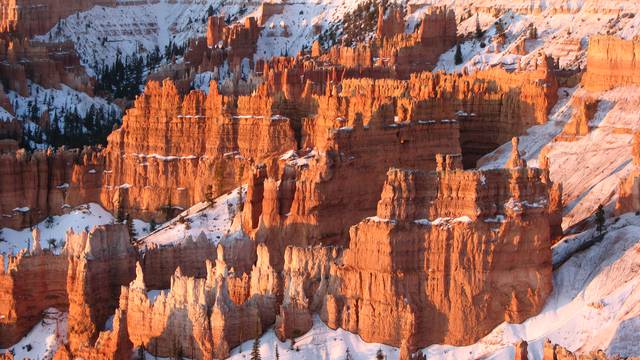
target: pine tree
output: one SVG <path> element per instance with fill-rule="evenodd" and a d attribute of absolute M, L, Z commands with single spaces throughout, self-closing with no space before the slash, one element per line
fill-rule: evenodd
<path fill-rule="evenodd" d="M 347 348 L 345 356 L 345 360 L 353 360 L 353 358 L 350 352 L 349 348 Z"/>
<path fill-rule="evenodd" d="M 459 65 L 462 64 L 463 60 L 463 56 L 461 51 L 461 47 L 459 43 L 456 46 L 456 50 L 454 58 L 455 65 Z"/>
<path fill-rule="evenodd" d="M 477 12 L 476 14 L 476 28 L 475 30 L 476 38 L 481 38 L 484 34 L 484 33 L 480 25 L 479 16 Z"/>
<path fill-rule="evenodd" d="M 280 359 L 279 354 L 279 352 L 277 344 L 275 344 L 275 360 L 279 360 Z"/>
<path fill-rule="evenodd" d="M 538 36 L 537 27 L 533 26 L 533 24 L 531 24 L 529 28 L 529 39 L 536 40 L 534 39 L 538 39 Z"/>
<path fill-rule="evenodd" d="M 213 186 L 209 184 L 210 185 L 207 185 L 205 193 L 205 199 L 210 206 L 213 205 L 214 201 L 214 199 Z"/>
<path fill-rule="evenodd" d="M 381 348 L 379 348 L 376 353 L 376 360 L 384 360 L 385 358 L 384 352 L 383 352 Z"/>
<path fill-rule="evenodd" d="M 133 221 L 129 213 L 127 213 L 126 216 L 126 220 L 127 228 L 131 241 L 135 240 L 135 236 L 137 235 L 134 226 Z"/>
<path fill-rule="evenodd" d="M 505 31 L 504 26 L 501 20 L 498 20 L 495 24 L 495 25 L 496 34 L 499 36 L 503 36 Z"/>
<path fill-rule="evenodd" d="M 595 216 L 595 221 L 597 226 L 596 228 L 598 232 L 598 233 L 602 233 L 604 229 L 605 219 L 605 215 L 604 210 L 602 205 L 599 205 L 596 211 Z"/>
<path fill-rule="evenodd" d="M 258 337 L 256 337 L 254 341 L 250 359 L 253 360 L 261 360 L 260 349 L 260 341 Z"/>

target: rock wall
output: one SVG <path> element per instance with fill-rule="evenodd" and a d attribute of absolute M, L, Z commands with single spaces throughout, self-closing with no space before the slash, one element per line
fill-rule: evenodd
<path fill-rule="evenodd" d="M 618 186 L 618 199 L 615 208 L 615 213 L 619 215 L 626 212 L 636 211 L 640 211 L 640 132 L 636 132 L 633 137 L 632 156 L 633 160 L 632 164 L 633 168 L 629 175 L 621 180 Z"/>
<path fill-rule="evenodd" d="M 207 239 L 205 235 L 202 233 L 194 239 L 189 237 L 179 244 L 168 246 L 163 246 L 151 245 L 144 250 L 141 261 L 141 265 L 145 275 L 145 283 L 147 288 L 156 290 L 161 289 L 168 289 L 170 286 L 170 279 L 179 266 L 183 275 L 194 277 L 205 277 L 206 273 L 205 260 L 215 261 L 216 257 L 215 245 Z"/>
<path fill-rule="evenodd" d="M 77 234 L 71 232 L 67 234 L 64 254 L 68 257 L 69 266 L 66 278 L 68 299 L 69 299 L 68 332 L 69 349 L 74 353 L 79 353 L 91 350 L 99 336 L 99 332 L 118 306 L 118 301 L 121 286 L 129 283 L 133 278 L 136 253 L 130 243 L 126 225 L 122 224 L 114 224 L 96 227 L 90 231 Z"/>
<path fill-rule="evenodd" d="M 117 307 L 120 286 L 129 283 L 133 277 L 136 254 L 129 242 L 126 224 L 102 225 L 76 235 L 71 231 L 67 233 L 64 249 L 58 254 L 54 254 L 49 250 L 43 250 L 40 246 L 40 235 L 37 229 L 33 233 L 34 240 L 32 249 L 23 251 L 16 256 L 9 258 L 9 266 L 0 273 L 0 347 L 7 348 L 23 338 L 44 315 L 45 310 L 52 307 L 69 312 L 68 321 L 68 330 L 69 350 L 74 353 L 87 354 L 97 351 L 111 351 L 113 347 L 106 350 L 107 343 L 121 343 L 124 337 L 112 331 L 112 335 L 100 335 L 99 332 Z M 103 339 L 96 344 L 99 337 Z"/>
<path fill-rule="evenodd" d="M 70 1 L 50 0 L 3 0 L 0 4 L 0 32 L 16 32 L 25 36 L 30 37 L 48 32 L 59 20 L 67 17 L 77 12 L 87 10 L 96 5 L 109 6 L 115 6 L 117 1 L 109 0 L 74 0 Z"/>
<path fill-rule="evenodd" d="M 0 74 L 4 88 L 18 92 L 21 96 L 29 96 L 27 85 L 27 79 L 46 88 L 60 88 L 61 83 L 79 91 L 92 95 L 95 80 L 87 75 L 74 48 L 73 43 L 46 43 L 34 42 L 16 35 L 3 34 L 0 38 Z"/>
<path fill-rule="evenodd" d="M 0 265 L 3 269 L 0 273 L 0 348 L 7 348 L 13 345 L 28 333 L 34 325 L 42 319 L 44 311 L 51 307 L 63 309 L 68 306 L 66 287 L 67 263 L 65 257 L 53 255 L 50 251 L 41 249 L 39 241 L 34 241 L 32 249 L 22 251 L 16 256 L 9 256 L 8 268 L 4 269 L 5 263 L 4 256 L 0 255 Z M 34 230 L 34 239 L 40 239 L 38 230 Z"/>
<path fill-rule="evenodd" d="M 423 17 L 420 26 L 415 33 L 408 35 L 401 32 L 393 37 L 389 38 L 383 38 L 379 45 L 378 58 L 388 62 L 382 64 L 394 66 L 400 77 L 408 77 L 410 73 L 427 70 L 433 70 L 441 54 L 448 50 L 456 44 L 457 34 L 457 24 L 454 11 L 443 6 L 431 6 Z"/>
<path fill-rule="evenodd" d="M 463 344 L 473 343 L 504 321 L 519 323 L 540 310 L 552 287 L 548 205 L 550 184 L 546 183 L 546 170 L 522 168 L 482 171 L 467 171 L 453 170 L 455 162 L 447 161 L 450 167 L 434 172 L 391 169 L 384 187 L 376 216 L 368 218 L 351 228 L 349 245 L 335 273 L 334 291 L 327 296 L 323 320 L 331 327 L 340 327 L 359 334 L 367 342 L 381 342 L 400 346 L 404 339 L 413 347 L 423 347 L 434 343 Z"/>
<path fill-rule="evenodd" d="M 626 40 L 611 36 L 592 36 L 589 40 L 589 44 L 587 52 L 587 68 L 582 80 L 584 86 L 587 90 L 594 91 L 605 91 L 620 86 L 640 84 L 640 64 L 637 59 L 640 58 L 640 41 L 637 37 L 631 40 Z"/>
<path fill-rule="evenodd" d="M 216 193 L 220 194 L 241 184 L 251 163 L 278 155 L 296 147 L 295 137 L 288 118 L 279 115 L 271 99 L 263 91 L 250 96 L 226 97 L 213 90 L 207 95 L 199 91 L 193 91 L 183 97 L 178 92 L 173 83 L 167 80 L 162 83 L 149 82 L 143 94 L 137 99 L 133 108 L 129 109 L 123 119 L 123 125 L 109 136 L 105 155 L 107 159 L 103 190 L 101 196 L 102 204 L 113 210 L 120 208 L 136 217 L 161 219 L 204 199 L 204 195 L 208 186 L 212 186 Z"/>
<path fill-rule="evenodd" d="M 0 189 L 0 226 L 4 227 L 21 228 L 33 225 L 49 215 L 61 214 L 68 208 L 89 202 L 99 202 L 99 196 L 102 180 L 105 158 L 99 150 L 88 148 L 80 150 L 54 150 L 38 151 L 30 154 L 22 150 L 0 155 L 0 181 L 3 185 Z"/>
<path fill-rule="evenodd" d="M 172 277 L 170 290 L 161 292 L 154 300 L 148 297 L 142 267 L 138 265 L 135 279 L 128 287 L 124 287 L 120 300 L 120 309 L 126 309 L 128 329 L 132 343 L 136 346 L 142 346 L 157 356 L 175 356 L 179 354 L 195 359 L 227 358 L 231 348 L 236 346 L 242 342 L 260 335 L 263 330 L 258 313 L 258 307 L 251 300 L 241 304 L 234 303 L 229 296 L 228 282 L 234 275 L 230 274 L 224 261 L 219 258 L 214 263 L 207 260 L 206 264 L 207 274 L 205 278 L 196 278 L 184 276 L 179 267 Z"/>

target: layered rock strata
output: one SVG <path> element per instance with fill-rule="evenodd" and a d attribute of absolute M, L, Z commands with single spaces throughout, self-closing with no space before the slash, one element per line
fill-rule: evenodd
<path fill-rule="evenodd" d="M 0 181 L 3 185 L 0 189 L 0 226 L 4 227 L 21 228 L 33 225 L 49 215 L 55 215 L 63 213 L 66 209 L 88 202 L 99 202 L 105 160 L 102 152 L 98 149 L 86 148 L 81 150 L 55 150 L 37 151 L 30 154 L 23 150 L 7 153 L 0 155 Z"/>
<path fill-rule="evenodd" d="M 193 91 L 182 97 L 172 82 L 167 80 L 162 83 L 150 82 L 143 93 L 124 117 L 122 127 L 111 134 L 106 152 L 107 161 L 101 197 L 102 203 L 109 209 L 125 209 L 134 216 L 148 218 L 162 218 L 175 214 L 175 210 L 186 208 L 202 200 L 209 186 L 218 194 L 236 187 L 242 182 L 251 163 L 275 156 L 296 147 L 295 138 L 288 118 L 279 115 L 272 99 L 263 91 L 250 96 L 226 97 L 218 94 L 214 84 L 208 95 L 199 91 Z"/>
<path fill-rule="evenodd" d="M 34 230 L 34 241 L 31 249 L 21 251 L 17 256 L 9 256 L 8 263 L 8 268 L 4 269 L 5 263 L 4 256 L 0 255 L 0 265 L 3 269 L 0 273 L 0 348 L 8 348 L 17 342 L 30 331 L 35 324 L 42 319 L 44 310 L 52 307 L 62 309 L 68 307 L 68 301 L 66 289 L 67 261 L 63 256 L 56 256 L 48 250 L 43 250 L 40 245 L 40 238 L 38 230 Z"/>
<path fill-rule="evenodd" d="M 503 321 L 519 323 L 540 310 L 551 289 L 551 267 L 548 172 L 524 167 L 485 171 L 462 171 L 454 169 L 455 161 L 443 161 L 445 167 L 433 172 L 393 169 L 389 171 L 375 217 L 370 217 L 351 228 L 349 245 L 335 271 L 335 279 L 326 298 L 323 319 L 330 327 L 340 327 L 359 334 L 367 342 L 381 342 L 400 346 L 405 339 L 412 346 L 422 347 L 433 343 L 464 344 L 473 343 Z"/>
<path fill-rule="evenodd" d="M 117 1 L 109 0 L 77 0 L 69 2 L 63 2 L 55 0 L 9 0 L 0 2 L 0 31 L 5 32 L 16 32 L 28 37 L 35 35 L 44 34 L 50 30 L 59 20 L 81 11 L 87 10 L 96 5 L 109 6 L 115 6 Z"/>
<path fill-rule="evenodd" d="M 640 64 L 637 59 L 640 55 L 640 39 L 636 38 L 629 40 L 622 39 L 612 36 L 592 36 L 589 40 L 589 44 L 587 52 L 587 68 L 582 80 L 584 86 L 587 90 L 594 91 L 605 91 L 620 86 L 640 84 Z"/>
<path fill-rule="evenodd" d="M 633 137 L 632 154 L 632 170 L 630 174 L 621 180 L 618 186 L 618 199 L 615 206 L 615 214 L 621 214 L 627 212 L 636 211 L 640 211 L 640 133 L 636 132 Z"/>
<path fill-rule="evenodd" d="M 2 83 L 6 90 L 13 90 L 23 96 L 29 96 L 27 79 L 46 88 L 60 88 L 60 84 L 64 84 L 74 89 L 92 95 L 94 86 L 94 79 L 87 75 L 74 48 L 73 43 L 46 43 L 34 42 L 18 36 L 3 34 L 0 38 L 0 76 L 2 76 Z"/>

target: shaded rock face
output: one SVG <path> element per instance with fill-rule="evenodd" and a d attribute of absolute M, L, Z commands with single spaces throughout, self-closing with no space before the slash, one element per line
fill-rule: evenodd
<path fill-rule="evenodd" d="M 212 261 L 216 259 L 216 252 L 215 245 L 207 239 L 205 235 L 201 233 L 196 239 L 188 237 L 184 242 L 174 246 L 161 246 L 153 245 L 146 248 L 140 261 L 143 270 L 145 274 L 145 283 L 148 289 L 161 290 L 170 288 L 170 279 L 179 266 L 183 275 L 194 277 L 206 277 L 206 272 L 205 261 L 208 260 Z"/>
<path fill-rule="evenodd" d="M 4 349 L 14 344 L 28 333 L 35 324 L 42 319 L 44 310 L 52 307 L 69 312 L 69 350 L 81 354 L 98 351 L 108 353 L 114 350 L 121 351 L 108 344 L 120 343 L 126 347 L 125 336 L 118 332 L 116 325 L 111 335 L 100 335 L 99 331 L 117 307 L 120 287 L 130 282 L 134 275 L 135 251 L 130 245 L 126 225 L 116 224 L 96 227 L 90 231 L 77 234 L 71 232 L 67 233 L 65 247 L 60 255 L 55 255 L 48 251 L 40 248 L 38 229 L 34 230 L 34 245 L 30 251 L 23 250 L 18 256 L 9 258 L 9 267 L 0 274 L 0 344 Z M 99 347 L 104 350 L 96 350 L 95 342 L 99 337 L 103 338 Z"/>
<path fill-rule="evenodd" d="M 621 180 L 618 186 L 618 199 L 615 208 L 615 213 L 619 215 L 628 212 L 640 210 L 640 132 L 636 132 L 633 137 L 632 157 L 633 159 L 633 169 L 629 175 Z"/>
<path fill-rule="evenodd" d="M 503 321 L 519 323 L 540 310 L 552 286 L 551 258 L 548 214 L 549 186 L 543 182 L 544 170 L 519 168 L 510 170 L 472 171 L 448 170 L 435 173 L 394 169 L 390 170 L 378 205 L 377 216 L 364 220 L 351 228 L 349 245 L 336 269 L 322 318 L 331 327 L 340 327 L 359 334 L 368 342 L 381 342 L 400 346 L 403 339 L 408 339 L 411 346 L 423 347 L 433 343 L 466 344 L 473 343 Z"/>
<path fill-rule="evenodd" d="M 117 2 L 110 0 L 81 0 L 67 1 L 63 2 L 58 0 L 4 0 L 0 5 L 0 31 L 5 32 L 16 32 L 28 37 L 35 35 L 44 34 L 50 30 L 59 20 L 67 17 L 75 13 L 87 10 L 96 5 L 109 6 L 115 6 Z"/>
<path fill-rule="evenodd" d="M 421 26 L 409 35 L 404 33 L 405 25 L 401 9 L 395 7 L 389 10 L 388 14 L 383 10 L 379 12 L 376 41 L 351 47 L 335 46 L 318 58 L 346 68 L 370 69 L 374 66 L 391 69 L 387 76 L 407 79 L 412 72 L 429 71 L 434 69 L 440 55 L 456 44 L 457 26 L 454 11 L 445 7 L 433 6 L 427 10 L 421 21 Z"/>
<path fill-rule="evenodd" d="M 27 79 L 46 88 L 59 88 L 61 83 L 72 88 L 89 94 L 93 94 L 94 80 L 87 75 L 74 48 L 73 43 L 57 43 L 53 44 L 36 42 L 31 41 L 26 38 L 4 34 L 0 38 L 0 75 L 7 90 L 13 90 L 23 96 L 28 96 Z"/>
<path fill-rule="evenodd" d="M 371 122 L 367 126 L 345 127 L 329 131 L 328 139 L 311 152 L 290 153 L 281 159 L 277 166 L 263 166 L 256 169 L 249 183 L 247 199 L 243 211 L 243 230 L 259 242 L 265 242 L 273 255 L 271 264 L 278 270 L 282 269 L 281 259 L 286 246 L 346 245 L 348 236 L 348 228 L 374 212 L 377 196 L 384 182 L 386 169 L 395 164 L 418 167 L 426 170 L 435 169 L 435 154 L 442 151 L 458 153 L 457 141 L 458 123 L 419 124 L 415 123 L 396 124 L 385 126 Z"/>
<path fill-rule="evenodd" d="M 191 358 L 203 359 L 224 358 L 228 356 L 230 349 L 242 342 L 260 335 L 263 330 L 256 301 L 250 299 L 239 305 L 230 299 L 228 284 L 236 275 L 229 273 L 226 264 L 223 260 L 222 250 L 219 250 L 215 264 L 210 261 L 206 261 L 206 277 L 200 278 L 186 277 L 179 268 L 171 278 L 170 289 L 162 292 L 153 300 L 149 299 L 142 269 L 138 265 L 136 278 L 128 287 L 124 288 L 120 300 L 120 309 L 126 309 L 128 329 L 132 343 L 136 346 L 143 346 L 154 354 L 161 356 L 171 356 L 180 353 Z"/>
<path fill-rule="evenodd" d="M 103 154 L 99 150 L 88 148 L 80 150 L 37 151 L 31 154 L 27 153 L 23 150 L 0 155 L 0 181 L 3 185 L 0 189 L 0 226 L 4 227 L 21 228 L 33 225 L 49 215 L 55 215 L 63 213 L 65 209 L 89 202 L 100 202 L 99 194 L 101 186 L 105 160 Z"/>
<path fill-rule="evenodd" d="M 406 35 L 401 33 L 391 38 L 384 38 L 380 45 L 378 59 L 389 59 L 388 65 L 393 65 L 400 76 L 406 76 L 413 72 L 433 69 L 440 55 L 456 44 L 457 30 L 457 25 L 454 11 L 445 7 L 431 6 L 422 19 L 421 25 L 414 34 Z"/>
<path fill-rule="evenodd" d="M 218 67 L 227 65 L 237 73 L 231 77 L 235 80 L 231 90 L 224 93 L 237 93 L 249 94 L 255 89 L 252 85 L 240 92 L 238 72 L 242 72 L 240 68 L 244 61 L 246 65 L 253 66 L 253 56 L 257 49 L 257 42 L 263 27 L 259 26 L 254 17 L 247 17 L 243 23 L 226 24 L 224 16 L 210 16 L 207 21 L 206 36 L 190 40 L 184 58 L 186 62 L 168 66 L 165 70 L 151 76 L 150 79 L 161 80 L 169 77 L 175 80 L 178 87 L 184 91 L 189 89 L 196 73 L 208 71 L 217 71 Z"/>
<path fill-rule="evenodd" d="M 34 243 L 33 249 L 24 250 L 15 257 L 9 256 L 8 268 L 4 270 L 4 257 L 0 255 L 0 265 L 3 269 L 0 273 L 0 348 L 7 348 L 13 345 L 28 333 L 34 325 L 42 319 L 43 311 L 51 307 L 62 309 L 68 306 L 66 287 L 67 261 L 64 257 L 55 255 L 46 250 L 42 250 Z M 34 237 L 39 239 L 39 235 L 34 232 Z"/>
<path fill-rule="evenodd" d="M 403 9 L 398 7 L 393 7 L 386 9 L 380 4 L 378 12 L 378 20 L 376 32 L 376 36 L 379 38 L 392 37 L 396 35 L 404 33 L 405 26 L 404 21 L 404 16 Z"/>
<path fill-rule="evenodd" d="M 602 91 L 609 90 L 615 87 L 627 85 L 636 85 L 640 84 L 640 65 L 637 60 L 640 55 L 640 41 L 637 37 L 632 40 L 626 40 L 611 36 L 592 36 L 590 39 L 587 54 L 587 68 L 582 80 L 583 85 L 587 90 L 594 91 Z"/>
<path fill-rule="evenodd" d="M 67 292 L 69 300 L 69 312 L 68 321 L 69 333 L 68 338 L 71 351 L 77 353 L 93 346 L 99 335 L 100 328 L 114 312 L 118 305 L 118 299 L 120 292 L 120 287 L 128 283 L 133 279 L 136 256 L 136 252 L 130 244 L 126 225 L 121 224 L 96 227 L 90 233 L 84 232 L 79 234 L 67 233 L 65 252 L 69 260 L 69 266 L 67 276 Z"/>
<path fill-rule="evenodd" d="M 594 117 L 598 110 L 599 100 L 588 97 L 574 97 L 572 105 L 575 110 L 571 118 L 565 126 L 561 134 L 557 138 L 562 141 L 574 141 L 588 134 L 590 130 L 589 123 Z"/>

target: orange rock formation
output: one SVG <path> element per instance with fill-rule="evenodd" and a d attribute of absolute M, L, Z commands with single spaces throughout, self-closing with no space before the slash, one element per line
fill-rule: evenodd
<path fill-rule="evenodd" d="M 582 80 L 585 88 L 591 91 L 604 91 L 619 86 L 640 84 L 640 64 L 638 64 L 637 58 L 640 53 L 640 39 L 625 40 L 612 36 L 592 36 L 589 40 L 589 46 L 587 52 L 587 68 Z"/>

